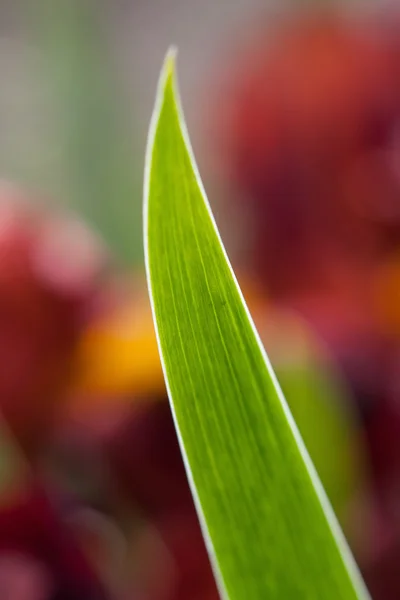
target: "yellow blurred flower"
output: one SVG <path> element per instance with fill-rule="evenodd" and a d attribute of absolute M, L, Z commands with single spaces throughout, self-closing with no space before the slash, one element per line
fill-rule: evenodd
<path fill-rule="evenodd" d="M 148 298 L 144 295 L 131 299 L 108 314 L 96 318 L 84 332 L 77 350 L 76 371 L 73 383 L 73 390 L 81 395 L 119 396 L 128 394 L 149 396 L 163 394 L 164 384 L 150 308 Z"/>

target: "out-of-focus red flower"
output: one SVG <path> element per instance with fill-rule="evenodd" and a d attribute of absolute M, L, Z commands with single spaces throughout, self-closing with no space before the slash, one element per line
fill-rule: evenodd
<path fill-rule="evenodd" d="M 131 409 L 122 423 L 112 434 L 107 442 L 107 453 L 112 467 L 112 471 L 128 492 L 152 517 L 179 511 L 192 506 L 192 498 L 187 481 L 169 404 L 166 398 L 158 402 L 146 402 Z"/>
<path fill-rule="evenodd" d="M 16 553 L 11 553 L 0 557 L 0 591 L 3 597 L 9 600 L 47 600 L 51 597 L 52 587 L 52 582 L 50 577 L 45 568 L 38 562 L 25 557 Z"/>
<path fill-rule="evenodd" d="M 393 544 L 383 553 L 378 558 L 365 573 L 365 577 L 371 597 L 386 600 L 395 600 L 399 599 L 400 589 L 399 564 L 400 564 L 400 549 L 398 541 Z"/>
<path fill-rule="evenodd" d="M 399 200 L 400 194 L 399 159 L 400 88 L 399 84 L 400 56 L 395 33 L 373 19 L 351 19 L 339 13 L 313 11 L 290 16 L 254 38 L 249 52 L 235 61 L 231 82 L 218 98 L 217 125 L 227 177 L 242 191 L 253 215 L 253 245 L 252 263 L 259 277 L 266 283 L 269 293 L 281 295 L 311 287 L 332 286 L 338 266 L 362 268 L 386 249 L 394 234 L 399 240 L 400 222 Z"/>
<path fill-rule="evenodd" d="M 146 567 L 158 572 L 165 580 L 165 585 L 160 581 L 155 592 L 143 591 L 145 600 L 182 600 L 189 597 L 198 600 L 218 600 L 218 594 L 190 490 L 188 484 L 168 401 L 164 398 L 159 400 L 150 399 L 134 400 L 130 408 L 122 408 L 117 401 L 108 419 L 110 424 L 107 428 L 93 415 L 92 420 L 82 424 L 81 435 L 95 444 L 104 458 L 108 471 L 120 493 L 142 512 L 165 545 L 170 565 L 158 565 L 156 552 L 153 564 Z"/>
<path fill-rule="evenodd" d="M 11 428 L 26 452 L 32 454 L 38 443 L 43 440 L 68 377 L 74 349 L 89 306 L 93 299 L 97 283 L 104 264 L 104 258 L 95 239 L 78 220 L 36 210 L 29 205 L 21 193 L 8 187 L 0 188 L 0 408 Z"/>
<path fill-rule="evenodd" d="M 106 596 L 94 572 L 72 537 L 70 532 L 59 516 L 39 484 L 32 480 L 14 502 L 0 508 L 0 590 L 2 597 L 14 600 L 106 600 Z"/>
<path fill-rule="evenodd" d="M 172 557 L 175 577 L 169 593 L 164 600 L 183 600 L 189 597 L 198 600 L 219 599 L 217 591 L 188 483 L 168 402 L 164 401 L 145 406 L 138 410 L 132 411 L 132 415 L 107 443 L 109 459 L 115 473 L 123 487 L 151 518 Z"/>

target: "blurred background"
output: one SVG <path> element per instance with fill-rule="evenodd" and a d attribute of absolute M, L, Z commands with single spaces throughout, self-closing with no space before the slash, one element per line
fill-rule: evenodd
<path fill-rule="evenodd" d="M 5 600 L 211 600 L 218 598 L 180 456 L 161 373 L 144 278 L 141 211 L 144 150 L 159 71 L 168 45 L 176 43 L 182 100 L 196 156 L 223 237 L 247 301 L 291 409 L 374 599 L 400 599 L 400 11 L 394 2 L 300 2 L 160 0 L 17 0 L 0 3 L 0 346 L 0 597 Z"/>

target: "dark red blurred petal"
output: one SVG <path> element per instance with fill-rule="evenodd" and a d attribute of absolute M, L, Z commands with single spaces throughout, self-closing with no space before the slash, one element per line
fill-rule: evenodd
<path fill-rule="evenodd" d="M 70 532 L 55 511 L 44 493 L 39 486 L 34 485 L 22 496 L 10 506 L 3 507 L 0 512 L 0 554 L 4 556 L 10 553 L 17 553 L 23 556 L 28 560 L 37 561 L 44 566 L 54 581 L 54 586 L 63 592 L 62 598 L 66 600 L 106 600 L 107 596 L 91 567 L 75 542 Z"/>

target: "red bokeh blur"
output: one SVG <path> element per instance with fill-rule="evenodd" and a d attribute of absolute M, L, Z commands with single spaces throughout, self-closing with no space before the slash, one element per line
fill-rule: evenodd
<path fill-rule="evenodd" d="M 368 474 L 346 490 L 340 517 L 375 600 L 393 600 L 400 597 L 400 578 L 396 570 L 400 560 L 400 382 L 398 373 L 400 346 L 400 19 L 315 10 L 291 12 L 259 25 L 246 48 L 236 48 L 213 92 L 212 144 L 220 159 L 214 166 L 224 184 L 227 212 L 234 197 L 237 210 L 250 215 L 250 226 L 245 232 L 249 251 L 240 266 L 245 295 L 260 324 L 274 324 L 277 313 L 295 315 L 286 325 L 292 332 L 293 347 L 278 348 L 290 367 L 295 343 L 318 339 L 345 385 L 343 418 L 348 418 L 354 453 L 364 451 Z M 143 279 L 116 266 L 94 234 L 75 216 L 33 203 L 30 193 L 5 185 L 0 188 L 0 410 L 4 418 L 1 448 L 7 468 L 0 475 L 0 597 L 9 600 L 217 600 L 218 595 L 185 473 L 165 391 Z M 345 450 L 331 447 L 328 462 Z M 301 323 L 308 336 L 293 331 L 296 322 Z M 307 396 L 303 408 L 314 410 Z"/>

